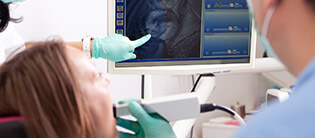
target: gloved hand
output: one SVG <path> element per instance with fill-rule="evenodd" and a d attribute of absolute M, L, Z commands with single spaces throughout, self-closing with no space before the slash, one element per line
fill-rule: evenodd
<path fill-rule="evenodd" d="M 131 59 L 135 59 L 137 57 L 134 53 L 135 48 L 139 47 L 151 39 L 151 35 L 149 34 L 135 41 L 131 41 L 129 38 L 122 35 L 116 34 L 112 34 L 102 39 L 100 38 L 95 38 L 93 45 L 93 57 L 95 58 L 99 58 L 99 57 L 110 60 L 116 62 L 118 62 Z"/>
<path fill-rule="evenodd" d="M 132 131 L 136 133 L 135 134 L 131 134 L 122 132 L 120 132 L 119 138 L 176 138 L 176 137 L 169 123 L 157 114 L 150 115 L 143 109 L 141 105 L 134 101 L 133 101 L 129 103 L 129 109 L 131 113 L 137 120 L 138 121 L 132 121 L 119 118 L 117 120 L 117 125 Z M 124 102 L 119 102 L 122 103 Z"/>
<path fill-rule="evenodd" d="M 26 0 L 1 0 L 2 2 L 7 3 L 20 2 L 24 2 Z"/>

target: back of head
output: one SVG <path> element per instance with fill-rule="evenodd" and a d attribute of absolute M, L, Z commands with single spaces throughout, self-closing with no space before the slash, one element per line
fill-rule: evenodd
<path fill-rule="evenodd" d="M 93 124 L 91 118 L 80 91 L 80 87 L 78 87 L 66 54 L 65 45 L 60 41 L 50 41 L 36 44 L 31 48 L 24 51 L 3 64 L 0 68 L 0 116 L 17 115 L 24 117 L 26 123 L 26 127 L 29 136 L 34 137 L 94 137 L 95 135 Z"/>

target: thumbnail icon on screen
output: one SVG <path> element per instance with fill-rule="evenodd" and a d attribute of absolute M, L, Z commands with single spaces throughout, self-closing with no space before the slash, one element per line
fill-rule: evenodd
<path fill-rule="evenodd" d="M 123 20 L 117 20 L 117 26 L 123 26 Z"/>
<path fill-rule="evenodd" d="M 230 31 L 234 30 L 233 29 L 233 27 L 229 26 L 228 29 Z"/>
<path fill-rule="evenodd" d="M 217 2 L 216 7 L 221 8 L 223 3 L 221 2 L 222 3 L 218 3 Z"/>
<path fill-rule="evenodd" d="M 234 3 L 230 3 L 230 6 L 231 8 L 234 7 Z"/>
<path fill-rule="evenodd" d="M 122 29 L 118 29 L 116 33 L 119 34 L 123 34 L 123 30 Z"/>
<path fill-rule="evenodd" d="M 227 50 L 227 53 L 230 54 L 233 52 L 231 50 Z"/>
<path fill-rule="evenodd" d="M 124 13 L 117 13 L 117 17 L 118 19 L 122 19 L 124 17 L 123 14 Z"/>
<path fill-rule="evenodd" d="M 119 12 L 123 12 L 124 10 L 123 6 L 117 6 L 117 11 Z"/>

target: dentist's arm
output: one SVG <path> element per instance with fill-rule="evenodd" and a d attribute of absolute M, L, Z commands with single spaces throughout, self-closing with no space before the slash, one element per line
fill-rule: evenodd
<path fill-rule="evenodd" d="M 146 42 L 150 40 L 151 36 L 150 34 L 143 37 L 137 40 L 133 41 L 132 42 L 129 38 L 122 35 L 116 34 L 112 34 L 104 38 L 95 38 L 93 41 L 92 39 L 90 45 L 92 57 L 97 58 L 102 58 L 117 62 L 136 58 L 136 55 L 134 54 L 134 50 L 139 47 L 146 43 Z M 79 41 L 81 42 L 67 42 L 66 44 L 75 48 L 82 50 L 83 44 L 83 42 Z M 25 44 L 27 48 L 31 47 L 32 43 L 33 42 L 29 42 Z"/>

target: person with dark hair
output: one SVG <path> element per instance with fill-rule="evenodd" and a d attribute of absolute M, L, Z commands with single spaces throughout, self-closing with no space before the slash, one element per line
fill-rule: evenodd
<path fill-rule="evenodd" d="M 294 87 L 289 99 L 281 103 L 270 106 L 265 110 L 257 114 L 256 117 L 251 118 L 247 125 L 238 132 L 235 137 L 238 138 L 315 138 L 315 133 L 313 125 L 315 121 L 315 108 L 313 105 L 315 97 L 315 29 L 315 0 L 247 0 L 251 12 L 254 18 L 258 32 L 258 36 L 269 55 L 279 59 L 287 68 L 292 74 L 298 77 L 298 79 Z"/>
<path fill-rule="evenodd" d="M 121 35 L 116 34 L 112 34 L 104 38 L 97 38 L 85 37 L 82 41 L 67 43 L 71 46 L 81 50 L 87 55 L 91 57 L 98 58 L 102 58 L 117 62 L 136 58 L 136 55 L 134 53 L 134 49 L 144 44 L 151 38 L 150 34 L 142 37 L 134 42 L 129 40 L 129 38 Z M 26 48 L 30 47 L 32 43 L 25 43 L 15 30 L 13 25 L 9 22 L 21 22 L 22 18 L 16 19 L 10 18 L 10 7 L 9 7 L 12 2 L 21 2 L 25 0 L 0 0 L 0 64 L 10 55 L 20 52 Z"/>
<path fill-rule="evenodd" d="M 0 18 L 1 16 L 0 25 L 0 32 L 3 32 L 7 27 L 9 23 L 9 21 L 15 22 L 16 23 L 21 21 L 21 19 L 14 19 L 10 18 L 10 14 L 9 9 L 10 1 L 6 0 L 2 0 L 4 1 L 0 1 Z M 19 2 L 23 0 L 14 0 L 16 1 L 11 1 L 14 2 Z"/>

